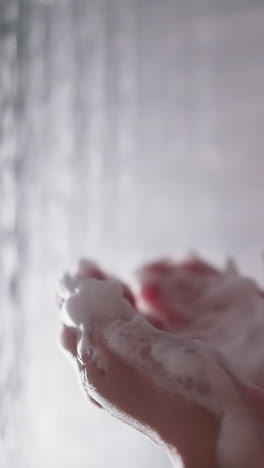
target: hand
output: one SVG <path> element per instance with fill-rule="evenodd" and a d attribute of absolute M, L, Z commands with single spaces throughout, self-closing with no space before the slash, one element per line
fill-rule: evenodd
<path fill-rule="evenodd" d="M 82 324 L 83 332 L 80 340 L 80 328 L 63 324 L 62 335 L 62 344 L 70 354 L 79 371 L 83 387 L 90 400 L 112 414 L 145 434 L 169 452 L 173 459 L 179 453 L 186 468 L 222 468 L 219 463 L 219 435 L 223 424 L 222 417 L 197 400 L 197 392 L 192 394 L 190 387 L 194 383 L 196 388 L 209 386 L 210 382 L 199 382 L 199 375 L 189 378 L 185 370 L 190 364 L 208 374 L 208 364 L 201 355 L 200 349 L 192 342 L 192 353 L 188 356 L 182 353 L 182 342 L 176 337 L 187 333 L 193 320 L 191 302 L 195 301 L 199 304 L 200 289 L 180 280 L 181 288 L 176 289 L 175 276 L 171 284 L 171 265 L 165 262 L 160 262 L 148 266 L 140 271 L 142 285 L 141 294 L 151 307 L 151 314 L 146 314 L 149 321 L 166 330 L 165 332 L 155 329 L 131 307 L 136 302 L 129 289 L 122 284 L 123 294 L 131 304 L 129 312 L 127 310 L 127 302 L 123 300 L 116 304 L 109 317 L 100 307 L 100 299 L 96 311 L 93 310 L 93 302 L 89 303 L 91 295 L 104 295 L 103 284 L 93 286 L 99 287 L 100 294 L 92 289 L 86 298 L 81 294 L 72 297 L 70 309 L 79 312 L 85 304 L 85 315 L 89 316 L 89 320 Z M 180 269 L 199 275 L 203 287 L 207 287 L 210 277 L 219 275 L 216 270 L 204 263 L 195 261 L 184 264 Z M 183 363 L 171 374 L 164 364 L 164 360 L 155 358 L 152 352 L 156 344 L 164 346 L 169 350 L 172 346 L 178 363 L 179 355 Z M 76 286 L 85 278 L 96 277 L 101 280 L 107 279 L 107 275 L 97 270 L 89 264 L 83 264 L 77 275 L 72 280 L 72 284 L 67 286 L 73 292 Z M 253 452 L 249 450 L 250 466 L 258 468 L 262 466 L 253 442 Z M 238 460 L 239 454 L 235 455 L 236 461 L 225 465 L 231 468 L 242 467 L 245 460 L 245 454 L 240 450 L 243 455 L 242 463 Z M 105 329 L 112 336 L 110 341 L 106 338 Z M 184 341 L 185 348 L 191 340 Z M 111 297 L 105 303 L 109 307 Z M 220 373 L 222 369 L 215 363 Z M 170 384 L 175 379 L 175 386 Z M 123 354 L 119 349 L 126 350 Z M 65 298 L 62 293 L 62 303 Z M 205 400 L 210 399 L 207 394 Z"/>

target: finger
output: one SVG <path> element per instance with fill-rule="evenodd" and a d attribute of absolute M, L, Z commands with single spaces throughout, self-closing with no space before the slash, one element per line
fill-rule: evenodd
<path fill-rule="evenodd" d="M 145 304 L 147 308 L 163 322 L 163 327 L 168 330 L 173 332 L 178 331 L 189 326 L 196 317 L 198 313 L 198 304 L 201 296 L 204 292 L 208 285 L 208 281 L 219 277 L 220 273 L 217 269 L 200 259 L 195 257 L 191 257 L 179 263 L 164 259 L 144 265 L 138 269 L 136 273 L 139 283 L 139 293 L 138 300 L 139 304 Z M 192 304 L 196 303 L 195 314 L 194 316 Z"/>

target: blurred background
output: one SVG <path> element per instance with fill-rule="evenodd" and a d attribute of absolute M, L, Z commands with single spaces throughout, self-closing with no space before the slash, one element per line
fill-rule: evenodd
<path fill-rule="evenodd" d="M 264 246 L 264 155 L 264 55 L 264 4 L 261 0 L 0 0 L 0 287 L 1 299 L 0 322 L 0 466 L 6 468 L 148 468 L 168 468 L 170 464 L 165 455 L 144 437 L 87 404 L 81 393 L 73 370 L 58 348 L 59 323 L 54 298 L 56 283 L 63 269 L 82 254 L 97 259 L 115 272 L 129 278 L 138 262 L 157 256 L 169 254 L 180 257 L 194 249 L 221 266 L 225 257 L 231 254 L 238 259 L 242 270 L 263 281 L 264 277 L 261 256 Z"/>

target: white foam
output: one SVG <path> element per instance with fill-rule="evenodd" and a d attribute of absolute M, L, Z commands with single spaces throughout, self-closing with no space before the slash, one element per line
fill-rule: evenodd
<path fill-rule="evenodd" d="M 123 292 L 120 282 L 113 280 L 108 280 L 104 281 L 93 279 L 82 279 L 79 284 L 75 287 L 74 291 L 67 299 L 63 306 L 63 319 L 69 321 L 74 325 L 78 327 L 83 326 L 85 331 L 91 327 L 91 322 L 95 326 L 103 323 L 105 325 L 113 320 L 118 319 L 121 310 L 123 319 L 132 317 L 135 313 L 133 309 L 123 297 Z"/>

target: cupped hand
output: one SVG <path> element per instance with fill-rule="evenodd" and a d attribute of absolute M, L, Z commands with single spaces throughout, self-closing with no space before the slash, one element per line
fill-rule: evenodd
<path fill-rule="evenodd" d="M 262 419 L 257 415 L 263 392 L 248 380 L 234 372 L 221 347 L 222 320 L 228 323 L 231 308 L 238 307 L 237 293 L 248 299 L 254 292 L 258 299 L 261 295 L 256 285 L 239 281 L 233 265 L 229 265 L 228 272 L 221 272 L 201 260 L 191 259 L 180 264 L 165 260 L 146 265 L 138 271 L 140 290 L 136 298 L 124 283 L 112 278 L 93 263 L 82 260 L 75 275 L 66 275 L 61 283 L 59 295 L 63 321 L 61 341 L 77 369 L 84 389 L 91 402 L 140 431 L 164 448 L 176 459 L 179 454 L 186 468 L 259 468 L 263 466 L 262 434 L 263 430 Z M 145 303 L 144 309 L 140 310 L 143 299 Z M 221 317 L 220 326 L 215 314 Z M 229 274 L 233 279 L 230 285 Z M 214 340 L 220 344 L 214 346 Z"/>

